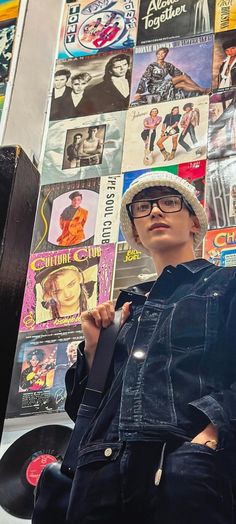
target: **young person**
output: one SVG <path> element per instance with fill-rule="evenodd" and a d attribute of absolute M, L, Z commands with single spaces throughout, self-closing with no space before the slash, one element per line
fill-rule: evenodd
<path fill-rule="evenodd" d="M 85 524 L 131 523 L 140 524 L 233 524 L 232 472 L 235 453 L 236 389 L 236 355 L 233 331 L 236 315 L 236 268 L 217 267 L 205 260 L 195 258 L 194 250 L 201 242 L 207 230 L 207 219 L 205 211 L 196 196 L 195 188 L 178 176 L 163 171 L 141 175 L 133 182 L 124 194 L 121 207 L 121 227 L 126 240 L 131 246 L 150 255 L 155 263 L 158 277 L 154 282 L 145 282 L 122 291 L 115 307 L 123 310 L 123 324 L 116 345 L 113 366 L 101 405 L 81 444 L 78 455 L 78 465 L 74 479 L 67 522 Z M 85 341 L 79 348 L 77 368 L 72 366 L 66 376 L 67 392 L 66 410 L 74 421 L 86 380 L 86 376 L 92 363 L 101 327 L 106 328 L 114 319 L 114 308 L 112 302 L 107 302 L 82 314 L 82 325 Z"/>

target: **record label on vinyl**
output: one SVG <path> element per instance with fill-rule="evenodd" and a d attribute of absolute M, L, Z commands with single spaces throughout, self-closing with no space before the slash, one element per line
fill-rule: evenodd
<path fill-rule="evenodd" d="M 35 487 L 37 484 L 42 471 L 48 464 L 52 463 L 57 461 L 56 457 L 53 456 L 48 454 L 43 454 L 38 457 L 32 460 L 28 466 L 26 470 L 26 478 L 29 483 L 30 484 Z"/>

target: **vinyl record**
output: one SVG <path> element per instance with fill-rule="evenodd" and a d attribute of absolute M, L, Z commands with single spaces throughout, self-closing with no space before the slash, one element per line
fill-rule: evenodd
<path fill-rule="evenodd" d="M 3 508 L 13 516 L 26 519 L 30 519 L 32 514 L 34 501 L 34 490 L 39 478 L 41 472 L 47 464 L 52 462 L 61 461 L 64 455 L 72 429 L 63 425 L 44 425 L 36 428 L 24 434 L 13 443 L 7 450 L 0 460 L 0 503 Z"/>

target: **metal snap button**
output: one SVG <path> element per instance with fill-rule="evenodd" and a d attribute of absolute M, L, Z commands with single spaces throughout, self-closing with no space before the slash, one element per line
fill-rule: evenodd
<path fill-rule="evenodd" d="M 204 281 L 205 282 L 209 279 L 206 277 L 203 279 Z"/>
<path fill-rule="evenodd" d="M 106 457 L 110 457 L 111 456 L 113 451 L 112 452 L 112 448 L 106 448 L 104 452 L 104 454 Z"/>
<path fill-rule="evenodd" d="M 216 292 L 214 292 L 213 295 L 214 296 L 216 297 L 217 295 L 218 297 L 218 293 Z"/>

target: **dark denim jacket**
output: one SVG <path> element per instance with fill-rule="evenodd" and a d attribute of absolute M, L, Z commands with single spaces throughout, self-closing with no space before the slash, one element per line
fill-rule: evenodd
<path fill-rule="evenodd" d="M 234 340 L 234 327 L 236 323 L 236 268 L 219 268 L 201 258 L 175 267 L 168 266 L 154 283 L 150 282 L 133 287 L 121 292 L 117 302 L 117 309 L 126 301 L 132 301 L 132 314 L 121 330 L 114 358 L 114 366 L 105 395 L 91 427 L 85 438 L 88 442 L 124 440 L 148 440 L 167 439 L 172 437 L 191 438 L 204 428 L 210 421 L 219 427 L 221 443 L 225 444 L 230 434 L 236 430 L 236 344 Z M 67 372 L 66 381 L 68 394 L 65 409 L 74 420 L 86 381 L 83 357 L 80 352 L 77 368 L 73 367 Z"/>

